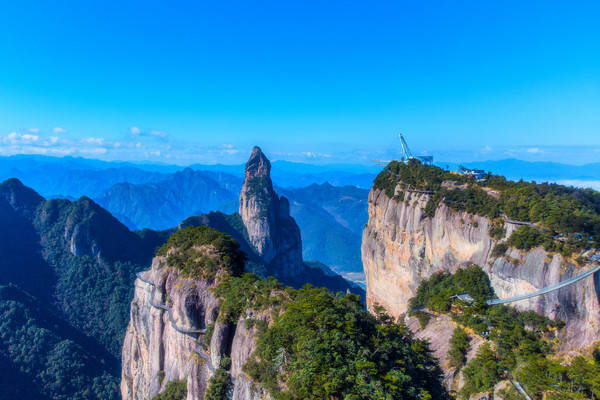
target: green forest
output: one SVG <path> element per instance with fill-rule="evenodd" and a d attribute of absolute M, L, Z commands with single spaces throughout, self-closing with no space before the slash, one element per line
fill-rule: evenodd
<path fill-rule="evenodd" d="M 118 399 L 118 366 L 112 356 L 91 340 L 74 330 L 51 309 L 37 299 L 16 286 L 0 286 L 0 356 L 2 364 L 6 366 L 2 371 L 2 390 L 0 390 L 0 399 Z"/>
<path fill-rule="evenodd" d="M 111 215 L 85 196 L 74 202 L 60 199 L 46 200 L 17 180 L 13 179 L 0 184 L 0 216 L 6 225 L 0 234 L 0 285 L 4 285 L 0 292 L 0 366 L 7 382 L 26 382 L 26 384 L 4 384 L 9 399 L 119 399 L 120 355 L 125 329 L 129 320 L 129 304 L 132 297 L 135 273 L 149 263 L 160 240 L 156 235 L 141 235 L 131 232 Z"/>
<path fill-rule="evenodd" d="M 213 291 L 220 301 L 218 321 L 235 325 L 250 308 L 254 315 L 267 312 L 273 322 L 269 324 L 260 319 L 246 318 L 243 322 L 248 328 L 256 326 L 258 333 L 257 347 L 244 367 L 246 373 L 270 392 L 275 400 L 340 398 L 356 400 L 363 399 L 445 399 L 447 394 L 441 383 L 441 370 L 425 341 L 416 340 L 404 324 L 397 324 L 380 309 L 374 316 L 364 309 L 359 297 L 353 294 L 333 294 L 327 290 L 307 285 L 299 289 L 283 286 L 273 278 L 261 279 L 256 275 L 241 272 L 239 251 L 233 240 L 208 227 L 192 227 L 177 231 L 158 253 L 169 256 L 202 246 L 213 246 L 217 267 L 200 258 L 190 271 L 185 265 L 178 267 L 185 277 L 193 270 L 192 276 L 211 278 L 217 276 L 219 283 Z M 210 380 L 206 396 L 211 399 L 224 399 L 230 384 L 229 368 L 231 364 L 228 357 L 223 357 L 219 368 Z"/>
<path fill-rule="evenodd" d="M 600 247 L 600 193 L 590 189 L 580 189 L 551 183 L 517 182 L 508 180 L 504 177 L 491 174 L 483 181 L 478 181 L 465 175 L 456 174 L 435 166 L 422 165 L 418 160 L 411 160 L 407 163 L 395 161 L 390 162 L 374 181 L 374 187 L 383 191 L 390 198 L 394 197 L 395 190 L 398 184 L 401 189 L 415 189 L 433 191 L 424 213 L 430 217 L 434 215 L 438 204 L 442 201 L 452 209 L 485 216 L 494 219 L 501 218 L 503 213 L 508 219 L 534 223 L 537 227 L 537 231 L 522 229 L 520 240 L 515 240 L 510 244 L 523 248 L 531 243 L 545 246 L 548 250 L 569 254 L 573 251 L 593 247 Z M 457 185 L 465 185 L 462 189 L 451 189 L 441 185 L 445 182 L 453 182 Z M 488 194 L 483 188 L 491 189 L 500 193 L 498 199 Z M 532 236 L 521 241 L 526 234 Z M 401 195 L 395 198 L 400 201 Z"/>
<path fill-rule="evenodd" d="M 461 326 L 486 340 L 486 344 L 481 346 L 473 359 L 465 364 L 465 356 L 469 346 L 469 340 L 463 328 L 457 328 L 450 339 L 449 362 L 456 367 L 464 366 L 465 384 L 459 396 L 466 399 L 473 394 L 491 390 L 500 380 L 517 377 L 529 394 L 540 400 L 545 394 L 548 399 L 582 399 L 600 395 L 600 350 L 596 350 L 593 357 L 576 357 L 565 365 L 554 356 L 557 343 L 556 334 L 565 324 L 559 320 L 551 320 L 534 312 L 520 312 L 511 307 L 500 305 L 487 306 L 484 301 L 495 296 L 485 273 L 476 265 L 458 270 L 455 274 L 438 273 L 421 283 L 416 294 L 409 302 L 411 310 L 418 310 L 419 315 L 430 312 L 447 314 Z M 468 293 L 475 300 L 468 302 L 449 297 L 461 293 Z"/>

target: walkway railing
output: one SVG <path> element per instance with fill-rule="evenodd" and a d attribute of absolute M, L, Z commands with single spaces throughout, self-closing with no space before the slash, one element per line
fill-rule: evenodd
<path fill-rule="evenodd" d="M 162 310 L 167 311 L 170 323 L 173 328 L 178 332 L 188 335 L 195 335 L 205 333 L 207 329 L 188 329 L 178 326 L 173 316 L 172 308 L 169 307 L 165 304 L 155 303 L 154 299 L 156 288 L 154 283 L 146 279 L 141 276 L 141 272 L 135 274 L 139 280 L 147 284 L 152 287 L 151 296 L 149 303 L 154 307 Z"/>
<path fill-rule="evenodd" d="M 152 287 L 150 301 L 149 300 L 150 305 L 158 309 L 166 311 L 168 314 L 169 320 L 171 325 L 177 332 L 188 335 L 198 335 L 206 333 L 207 329 L 187 329 L 179 326 L 174 319 L 172 309 L 165 304 L 155 303 L 154 298 L 156 289 L 156 285 L 151 281 L 142 277 L 142 272 L 138 272 L 136 275 L 140 281 Z M 196 343 L 195 352 L 207 362 L 205 364 L 210 372 L 214 374 L 216 369 L 213 366 L 212 361 L 204 349 L 201 344 Z"/>
<path fill-rule="evenodd" d="M 516 225 L 520 225 L 531 226 L 531 227 L 535 226 L 535 224 L 530 222 L 524 221 L 513 220 L 508 218 L 504 213 L 501 213 L 502 216 L 505 222 L 508 223 Z"/>
<path fill-rule="evenodd" d="M 577 282 L 589 276 L 594 274 L 600 270 L 600 266 L 597 266 L 579 275 L 546 287 L 534 292 L 523 295 L 502 299 L 498 299 L 488 300 L 487 303 L 489 305 L 504 304 L 527 299 L 545 294 L 559 289 Z"/>

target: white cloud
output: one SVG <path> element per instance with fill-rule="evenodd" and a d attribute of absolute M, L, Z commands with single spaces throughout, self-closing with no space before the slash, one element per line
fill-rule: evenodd
<path fill-rule="evenodd" d="M 140 128 L 136 126 L 131 126 L 129 130 L 132 136 L 138 137 L 142 137 L 155 138 L 161 140 L 162 140 L 166 139 L 168 135 L 165 131 L 155 129 L 151 129 L 147 131 Z"/>
<path fill-rule="evenodd" d="M 542 154 L 546 152 L 538 147 L 534 147 L 532 148 L 525 149 L 527 153 L 536 154 Z"/>
<path fill-rule="evenodd" d="M 150 130 L 149 133 L 152 136 L 163 138 L 164 138 L 167 136 L 166 132 L 158 130 Z"/>
<path fill-rule="evenodd" d="M 29 132 L 35 134 L 39 133 L 40 129 L 39 131 L 39 128 L 30 128 L 26 130 Z"/>
<path fill-rule="evenodd" d="M 104 142 L 104 138 L 88 137 L 90 138 L 86 138 L 82 139 L 82 142 L 85 143 L 89 144 L 102 145 Z"/>
<path fill-rule="evenodd" d="M 491 146 L 487 145 L 483 147 L 480 151 L 481 154 L 485 154 L 489 153 L 493 150 Z"/>
<path fill-rule="evenodd" d="M 79 149 L 79 153 L 84 154 L 97 155 L 101 155 L 106 154 L 108 150 L 104 147 L 94 147 L 90 148 L 85 148 Z"/>
<path fill-rule="evenodd" d="M 28 134 L 21 134 L 16 132 L 12 132 L 2 138 L 2 142 L 5 144 L 15 145 L 26 144 L 31 144 L 36 142 L 40 139 L 38 135 Z"/>
<path fill-rule="evenodd" d="M 60 138 L 55 136 L 52 136 L 50 137 L 44 141 L 44 144 L 49 145 L 54 145 L 60 142 Z"/>
<path fill-rule="evenodd" d="M 316 159 L 317 158 L 331 158 L 331 154 L 323 153 L 318 153 L 307 151 L 309 152 L 301 152 L 300 154 L 305 157 L 310 158 Z"/>
<path fill-rule="evenodd" d="M 53 133 L 59 134 L 63 134 L 67 132 L 67 130 L 61 127 L 55 127 L 52 129 Z"/>

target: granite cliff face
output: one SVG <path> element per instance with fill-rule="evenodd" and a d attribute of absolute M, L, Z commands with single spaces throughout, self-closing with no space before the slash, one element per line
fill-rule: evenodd
<path fill-rule="evenodd" d="M 558 254 L 549 254 L 542 248 L 535 248 L 528 252 L 511 249 L 502 257 L 495 258 L 491 254 L 496 242 L 488 234 L 490 221 L 485 217 L 454 211 L 442 203 L 436 208 L 434 217 L 427 217 L 424 211 L 431 194 L 405 191 L 403 202 L 389 197 L 381 190 L 372 189 L 369 195 L 369 220 L 363 232 L 362 255 L 367 285 L 367 304 L 371 309 L 375 303 L 382 305 L 391 314 L 397 317 L 407 311 L 408 300 L 413 297 L 420 283 L 437 271 L 446 270 L 453 272 L 461 266 L 470 263 L 475 263 L 486 271 L 498 297 L 505 298 L 534 291 L 577 275 L 582 269 Z M 532 310 L 552 318 L 559 318 L 567 324 L 563 332 L 563 349 L 585 346 L 600 338 L 600 278 L 596 275 L 551 293 L 510 304 L 521 310 Z M 516 225 L 506 222 L 506 238 L 516 229 Z"/>
<path fill-rule="evenodd" d="M 245 167 L 245 177 L 239 200 L 239 213 L 246 228 L 250 242 L 262 258 L 279 277 L 291 277 L 301 274 L 305 268 L 302 261 L 302 244 L 299 227 L 290 215 L 290 208 L 289 201 L 284 196 L 280 197 L 275 193 L 270 176 L 271 164 L 259 147 L 254 147 L 251 155 Z"/>
<path fill-rule="evenodd" d="M 188 400 L 200 400 L 204 398 L 210 379 L 218 369 L 223 356 L 231 357 L 229 398 L 240 400 L 267 400 L 271 397 L 258 385 L 249 380 L 242 370 L 247 359 L 254 351 L 257 332 L 255 327 L 248 328 L 244 322 L 248 316 L 266 321 L 270 318 L 267 313 L 246 312 L 237 324 L 219 321 L 219 303 L 212 291 L 219 283 L 223 275 L 217 274 L 216 279 L 192 279 L 182 276 L 177 269 L 167 264 L 167 257 L 157 256 L 153 261 L 151 269 L 139 275 L 135 283 L 135 292 L 130 311 L 131 316 L 122 351 L 122 371 L 121 392 L 123 400 L 150 399 L 164 390 L 169 381 L 186 380 Z M 207 254 L 211 255 L 212 249 L 206 248 Z"/>

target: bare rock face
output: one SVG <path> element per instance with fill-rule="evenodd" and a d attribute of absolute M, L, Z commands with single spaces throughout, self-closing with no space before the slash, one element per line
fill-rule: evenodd
<path fill-rule="evenodd" d="M 258 385 L 253 382 L 243 373 L 242 368 L 250 354 L 254 351 L 257 331 L 253 328 L 247 329 L 244 322 L 246 315 L 242 317 L 237 325 L 218 322 L 219 304 L 211 290 L 218 284 L 218 279 L 213 282 L 180 277 L 176 269 L 168 266 L 164 257 L 155 257 L 150 270 L 143 273 L 135 282 L 135 292 L 130 311 L 130 322 L 127 329 L 122 352 L 122 370 L 121 393 L 124 400 L 147 400 L 163 391 L 170 380 L 185 380 L 187 384 L 187 400 L 203 400 L 210 378 L 215 372 L 223 355 L 228 354 L 232 357 L 231 375 L 233 400 L 269 400 L 270 396 Z M 182 332 L 212 327 L 207 333 L 193 334 Z M 162 304 L 170 308 L 172 316 L 164 309 Z M 266 319 L 267 315 L 254 317 Z"/>
<path fill-rule="evenodd" d="M 446 270 L 452 272 L 469 263 L 475 263 L 486 271 L 498 297 L 503 298 L 528 293 L 567 279 L 582 272 L 577 266 L 557 254 L 548 254 L 542 247 L 525 252 L 510 248 L 505 257 L 494 258 L 490 254 L 496 243 L 488 234 L 490 221 L 485 217 L 454 211 L 441 202 L 432 218 L 425 216 L 424 209 L 431 195 L 411 192 L 405 192 L 404 202 L 387 197 L 383 191 L 372 189 L 369 195 L 369 220 L 363 232 L 362 247 L 362 257 L 367 285 L 367 306 L 372 309 L 374 304 L 380 304 L 392 315 L 397 317 L 407 311 L 408 300 L 413 297 L 420 283 L 438 271 Z M 600 277 L 596 274 L 572 285 L 547 294 L 510 304 L 520 310 L 532 310 L 553 319 L 558 318 L 565 322 L 563 349 L 585 346 L 600 338 Z M 507 222 L 506 227 L 508 237 L 517 227 Z"/>
<path fill-rule="evenodd" d="M 245 180 L 240 194 L 239 213 L 246 228 L 250 242 L 261 257 L 276 273 L 276 277 L 293 277 L 302 272 L 304 268 L 302 260 L 302 247 L 300 231 L 294 219 L 290 216 L 289 201 L 284 197 L 279 197 L 273 189 L 270 173 L 271 164 L 258 146 L 254 148 L 245 168 Z"/>
<path fill-rule="evenodd" d="M 448 357 L 448 353 L 450 349 L 450 340 L 454 331 L 458 325 L 447 315 L 434 316 L 422 330 L 417 318 L 405 316 L 405 322 L 407 326 L 414 334 L 416 339 L 426 339 L 430 343 L 430 347 L 434 355 L 439 361 L 444 374 L 443 379 L 444 386 L 452 390 L 459 391 L 465 383 L 462 377 L 462 370 L 459 370 L 449 365 Z M 485 343 L 484 339 L 476 335 L 469 334 L 470 343 L 466 358 L 467 363 L 474 358 L 480 346 Z"/>

